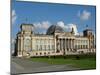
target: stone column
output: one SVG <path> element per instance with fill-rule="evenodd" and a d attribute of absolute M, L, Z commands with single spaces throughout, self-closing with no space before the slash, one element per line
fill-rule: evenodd
<path fill-rule="evenodd" d="M 63 50 L 63 37 L 62 39 L 62 52 Z"/>
<path fill-rule="evenodd" d="M 51 40 L 49 38 L 49 50 L 51 50 L 51 41 L 50 43 Z"/>
<path fill-rule="evenodd" d="M 33 40 L 31 35 L 31 52 L 33 49 L 32 44 L 33 46 Z"/>
<path fill-rule="evenodd" d="M 20 42 L 21 46 L 20 44 L 21 49 L 20 47 L 21 50 L 22 57 L 23 55 L 23 37 L 21 37 Z"/>
<path fill-rule="evenodd" d="M 32 50 L 34 50 L 34 45 L 33 47 L 34 43 L 34 38 L 32 38 Z"/>
<path fill-rule="evenodd" d="M 59 51 L 59 38 L 57 41 L 57 48 Z"/>
<path fill-rule="evenodd" d="M 63 39 L 61 37 L 61 49 L 63 52 Z"/>
<path fill-rule="evenodd" d="M 63 38 L 61 38 L 61 51 L 63 54 L 63 47 L 64 49 L 63 44 L 64 46 L 63 42 Z"/>
<path fill-rule="evenodd" d="M 18 46 L 18 50 L 17 54 L 19 55 L 20 54 L 20 50 L 19 45 L 20 47 L 19 43 L 20 45 L 19 41 L 19 37 L 18 40 L 18 44 L 17 48 Z"/>
<path fill-rule="evenodd" d="M 88 47 L 87 47 L 89 50 L 89 39 L 88 42 Z"/>
<path fill-rule="evenodd" d="M 38 40 L 40 41 L 39 48 L 38 47 L 39 51 L 42 50 L 42 46 L 41 42 L 42 44 L 42 39 Z"/>
<path fill-rule="evenodd" d="M 69 52 L 69 39 L 67 39 L 67 46 Z"/>
<path fill-rule="evenodd" d="M 70 39 L 71 47 L 70 45 L 71 52 L 72 50 L 72 39 Z"/>
<path fill-rule="evenodd" d="M 37 44 L 37 47 L 36 47 L 38 51 L 38 42 Z M 37 40 L 36 40 L 37 42 L 39 41 Z"/>
<path fill-rule="evenodd" d="M 61 49 L 61 39 L 59 39 L 60 51 Z"/>
<path fill-rule="evenodd" d="M 74 38 L 72 43 L 73 45 L 72 49 L 73 48 L 74 50 Z"/>
<path fill-rule="evenodd" d="M 71 51 L 71 39 L 69 39 L 69 48 Z"/>
<path fill-rule="evenodd" d="M 47 42 L 45 38 L 44 40 L 46 41 L 44 45 L 44 49 L 46 52 L 46 48 L 47 44 L 46 45 Z"/>
<path fill-rule="evenodd" d="M 23 52 L 25 50 L 24 47 L 24 35 L 23 38 Z"/>
<path fill-rule="evenodd" d="M 62 50 L 62 45 L 61 47 L 62 43 L 61 38 L 60 39 L 60 50 Z"/>
<path fill-rule="evenodd" d="M 62 50 L 61 45 L 61 37 L 60 40 L 60 50 Z"/>
<path fill-rule="evenodd" d="M 70 39 L 68 39 L 68 48 L 70 52 Z"/>
<path fill-rule="evenodd" d="M 67 49 L 67 39 L 65 40 L 66 42 L 66 51 Z"/>
<path fill-rule="evenodd" d="M 21 53 L 21 40 L 22 39 L 18 38 L 18 55 L 22 54 Z"/>
<path fill-rule="evenodd" d="M 70 39 L 70 48 L 72 51 L 72 39 Z"/>
<path fill-rule="evenodd" d="M 65 51 L 66 49 L 66 38 L 64 39 L 65 43 L 64 41 L 65 45 L 64 44 L 65 47 Z"/>
<path fill-rule="evenodd" d="M 72 38 L 72 50 L 74 47 L 74 42 Z"/>
<path fill-rule="evenodd" d="M 55 44 L 55 53 L 56 51 L 56 43 L 57 45 L 56 41 L 56 37 L 54 38 Z"/>
<path fill-rule="evenodd" d="M 42 39 L 40 39 L 40 49 L 38 50 L 42 50 Z"/>
<path fill-rule="evenodd" d="M 71 50 L 73 50 L 73 39 L 71 39 Z"/>

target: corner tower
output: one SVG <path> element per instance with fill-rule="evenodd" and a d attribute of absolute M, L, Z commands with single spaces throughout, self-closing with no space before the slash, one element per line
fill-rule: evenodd
<path fill-rule="evenodd" d="M 83 36 L 88 38 L 89 42 L 89 48 L 90 52 L 92 48 L 93 49 L 95 47 L 94 42 L 95 42 L 94 39 L 94 35 L 92 29 L 88 29 L 90 28 L 86 29 L 83 31 Z"/>
<path fill-rule="evenodd" d="M 34 26 L 31 24 L 21 24 L 20 29 L 21 27 L 21 31 L 17 33 L 16 44 L 16 51 L 15 51 L 17 56 L 19 57 L 23 56 L 30 55 L 30 53 L 32 50 L 32 35 L 34 35 L 33 30 L 34 32 Z"/>
<path fill-rule="evenodd" d="M 32 34 L 34 30 L 34 28 L 33 24 L 21 24 L 20 29 L 21 27 L 21 32 L 24 34 Z"/>

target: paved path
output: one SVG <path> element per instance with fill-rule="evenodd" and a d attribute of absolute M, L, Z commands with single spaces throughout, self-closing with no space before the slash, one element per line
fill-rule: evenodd
<path fill-rule="evenodd" d="M 75 68 L 69 65 L 54 65 L 45 63 L 37 62 L 34 61 L 34 62 L 27 59 L 19 58 L 12 57 L 14 58 L 12 58 L 11 67 L 11 72 L 12 74 L 25 73 L 33 73 L 42 72 L 46 72 L 59 71 L 66 71 L 75 70 L 79 70 L 79 68 Z"/>

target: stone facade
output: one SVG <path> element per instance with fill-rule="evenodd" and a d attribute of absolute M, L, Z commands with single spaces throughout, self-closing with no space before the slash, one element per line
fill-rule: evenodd
<path fill-rule="evenodd" d="M 51 35 L 50 33 L 48 34 L 38 34 L 34 33 L 34 26 L 31 24 L 22 24 L 21 26 L 21 30 L 17 35 L 15 47 L 15 50 L 16 48 L 15 52 L 18 57 L 29 56 L 47 56 L 51 55 L 49 56 L 56 55 L 69 55 L 76 54 L 95 53 L 94 38 L 92 32 L 92 31 L 89 30 L 86 30 L 82 33 L 85 35 L 81 36 L 78 36 L 74 35 L 74 31 L 73 27 L 71 32 L 61 32 L 60 33 L 59 29 L 58 27 L 55 28 L 56 29 L 58 28 L 58 30 L 53 30 L 54 32 L 53 31 Z M 91 32 L 91 34 L 88 34 L 89 31 Z M 58 31 L 59 31 L 58 33 L 57 31 Z M 49 29 L 50 31 L 50 28 Z"/>

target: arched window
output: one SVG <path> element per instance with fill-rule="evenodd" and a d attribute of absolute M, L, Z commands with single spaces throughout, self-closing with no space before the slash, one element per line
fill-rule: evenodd
<path fill-rule="evenodd" d="M 28 38 L 24 40 L 24 49 L 27 51 L 31 51 L 31 39 Z"/>
<path fill-rule="evenodd" d="M 40 51 L 40 55 L 42 55 L 42 53 Z"/>
<path fill-rule="evenodd" d="M 46 52 L 44 52 L 44 55 L 46 55 Z"/>
<path fill-rule="evenodd" d="M 47 53 L 50 54 L 50 52 Z"/>
<path fill-rule="evenodd" d="M 38 53 L 35 54 L 38 55 Z"/>

